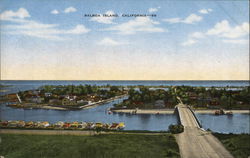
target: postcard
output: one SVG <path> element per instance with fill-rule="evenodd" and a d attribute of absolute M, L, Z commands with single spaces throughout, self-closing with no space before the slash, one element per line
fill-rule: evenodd
<path fill-rule="evenodd" d="M 19 0 L 0 0 L 0 55 L 1 59 L 0 76 L 0 158 L 17 157 L 30 157 L 43 158 L 52 157 L 97 158 L 122 157 L 126 158 L 139 157 L 159 158 L 164 157 L 199 158 L 217 158 L 250 157 L 250 128 L 249 121 L 250 117 L 249 52 L 249 1 L 245 0 L 238 1 L 226 0 L 175 0 L 140 0 L 136 1 L 128 0 Z"/>

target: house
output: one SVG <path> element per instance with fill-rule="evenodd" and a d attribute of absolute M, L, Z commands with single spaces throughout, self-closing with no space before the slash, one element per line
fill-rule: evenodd
<path fill-rule="evenodd" d="M 187 92 L 186 94 L 190 99 L 195 100 L 199 97 L 198 96 L 196 93 L 192 92 Z"/>
<path fill-rule="evenodd" d="M 210 100 L 209 104 L 209 108 L 211 108 L 218 109 L 220 106 L 220 101 L 219 103 L 218 99 L 214 99 Z"/>
<path fill-rule="evenodd" d="M 50 104 L 58 105 L 62 103 L 61 102 L 59 99 L 50 99 L 49 101 L 49 105 Z"/>
<path fill-rule="evenodd" d="M 65 98 L 70 100 L 74 100 L 78 97 L 77 96 L 65 95 Z"/>
<path fill-rule="evenodd" d="M 73 100 L 65 98 L 63 99 L 62 100 L 62 105 L 73 106 L 77 104 L 76 100 Z"/>
<path fill-rule="evenodd" d="M 7 97 L 11 102 L 18 102 L 18 99 L 17 94 L 8 94 Z"/>
<path fill-rule="evenodd" d="M 85 105 L 89 103 L 88 101 L 82 100 L 78 100 L 75 102 L 79 105 Z"/>
<path fill-rule="evenodd" d="M 46 92 L 48 93 L 44 93 L 45 97 L 49 97 L 52 96 L 52 93 Z"/>
<path fill-rule="evenodd" d="M 157 100 L 156 102 L 155 100 L 155 105 L 154 106 L 158 108 L 164 108 L 165 107 L 165 103 L 164 100 Z"/>
<path fill-rule="evenodd" d="M 31 93 L 35 95 L 39 95 L 40 94 L 40 90 L 33 90 Z"/>
<path fill-rule="evenodd" d="M 44 100 L 44 98 L 37 96 L 32 96 L 32 97 L 27 99 L 27 101 L 29 101 L 33 103 L 42 103 Z"/>

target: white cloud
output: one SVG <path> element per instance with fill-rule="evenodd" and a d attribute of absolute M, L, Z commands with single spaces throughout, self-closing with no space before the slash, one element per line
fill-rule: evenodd
<path fill-rule="evenodd" d="M 190 33 L 189 37 L 192 38 L 198 39 L 203 38 L 206 36 L 201 32 L 195 32 L 191 34 Z"/>
<path fill-rule="evenodd" d="M 151 13 L 159 11 L 158 10 L 158 8 L 149 8 L 148 11 Z"/>
<path fill-rule="evenodd" d="M 98 43 L 98 45 L 109 46 L 115 46 L 123 44 L 121 43 L 116 41 L 110 38 L 107 37 L 103 39 Z"/>
<path fill-rule="evenodd" d="M 92 21 L 94 21 L 99 23 L 110 24 L 115 23 L 113 21 L 115 17 L 110 16 L 108 17 L 103 17 L 102 15 L 99 17 L 93 17 L 89 20 Z M 114 15 L 115 13 L 112 11 L 108 11 L 104 14 L 110 15 Z"/>
<path fill-rule="evenodd" d="M 77 9 L 73 7 L 69 7 L 65 9 L 64 12 L 65 13 L 69 13 L 78 11 L 77 10 Z"/>
<path fill-rule="evenodd" d="M 183 20 L 183 23 L 192 24 L 196 22 L 198 22 L 202 20 L 202 17 L 195 14 L 193 14 L 189 15 L 188 17 L 185 17 L 187 18 Z"/>
<path fill-rule="evenodd" d="M 249 40 L 242 39 L 238 39 L 234 40 L 230 39 L 231 40 L 221 40 L 225 43 L 236 44 L 248 44 L 249 42 Z"/>
<path fill-rule="evenodd" d="M 1 14 L 1 20 L 9 21 L 15 24 L 5 25 L 1 28 L 6 29 L 7 29 L 6 33 L 13 34 L 18 34 L 35 37 L 48 39 L 55 40 L 60 40 L 64 39 L 59 35 L 74 34 L 82 34 L 86 33 L 90 31 L 90 29 L 88 29 L 83 25 L 77 25 L 75 28 L 71 29 L 58 29 L 59 25 L 55 24 L 46 24 L 32 20 L 28 20 L 25 18 L 30 17 L 30 16 L 27 10 L 22 8 L 21 8 L 16 12 L 10 11 L 6 11 Z"/>
<path fill-rule="evenodd" d="M 233 27 L 230 26 L 228 21 L 227 20 L 223 20 L 215 25 L 212 29 L 208 30 L 206 34 L 209 35 L 216 35 L 221 37 L 232 38 L 237 38 L 242 37 L 248 35 L 249 35 L 249 23 L 245 22 L 240 25 Z"/>
<path fill-rule="evenodd" d="M 151 20 L 149 17 L 136 17 L 136 18 L 127 22 L 111 27 L 104 30 L 109 30 L 118 31 L 119 34 L 127 35 L 128 34 L 134 34 L 138 32 L 145 32 L 150 33 L 159 32 L 163 32 L 167 31 L 162 28 L 158 27 L 155 26 L 159 24 L 159 22 Z"/>
<path fill-rule="evenodd" d="M 203 19 L 202 17 L 195 14 L 190 14 L 189 16 L 184 19 L 179 18 L 175 18 L 163 19 L 163 21 L 170 23 L 180 23 L 193 24 L 202 20 Z"/>
<path fill-rule="evenodd" d="M 228 21 L 227 20 L 223 20 L 223 21 L 217 23 L 214 27 L 210 29 L 206 32 L 205 33 L 199 32 L 195 32 L 189 35 L 188 37 L 189 37 L 187 41 L 181 44 L 184 46 L 191 45 L 195 43 L 196 43 L 197 39 L 206 38 L 204 37 L 213 36 L 218 36 L 223 38 L 222 41 L 223 43 L 240 44 L 245 44 L 249 42 L 249 40 L 243 39 L 238 39 L 248 35 L 249 35 L 249 23 L 245 22 L 240 25 L 234 26 L 236 27 L 231 27 Z"/>
<path fill-rule="evenodd" d="M 199 10 L 199 13 L 203 14 L 207 14 L 213 11 L 213 10 L 209 8 L 210 9 L 203 9 Z"/>
<path fill-rule="evenodd" d="M 178 23 L 182 22 L 182 19 L 180 18 L 171 18 L 167 19 L 163 19 L 163 21 L 171 23 Z"/>
<path fill-rule="evenodd" d="M 4 12 L 0 14 L 0 19 L 3 20 L 12 20 L 17 18 L 22 19 L 30 17 L 30 15 L 28 11 L 24 8 L 21 8 L 19 9 L 15 12 L 11 10 L 4 11 Z"/>
<path fill-rule="evenodd" d="M 59 14 L 59 11 L 55 9 L 56 10 L 52 10 L 51 13 L 52 14 Z"/>
<path fill-rule="evenodd" d="M 89 29 L 88 29 L 83 25 L 78 25 L 74 28 L 66 30 L 64 29 L 60 29 L 59 30 L 58 25 L 52 24 L 43 24 L 38 22 L 32 21 L 31 21 L 23 25 L 8 25 L 4 28 L 7 28 L 11 30 L 9 33 L 14 34 L 19 34 L 36 37 L 41 38 L 49 39 L 54 40 L 63 40 L 63 38 L 59 36 L 61 35 L 72 34 L 82 34 L 87 33 L 91 30 Z"/>
<path fill-rule="evenodd" d="M 83 25 L 77 25 L 74 29 L 66 31 L 65 33 L 72 34 L 80 34 L 87 33 L 91 30 L 89 29 L 88 29 Z"/>
<path fill-rule="evenodd" d="M 192 39 L 188 39 L 187 41 L 182 43 L 181 45 L 186 46 L 190 46 L 196 43 L 197 43 L 197 41 Z"/>
<path fill-rule="evenodd" d="M 195 32 L 190 34 L 189 33 L 188 40 L 185 42 L 181 43 L 182 46 L 190 46 L 198 42 L 196 41 L 199 39 L 205 38 L 205 34 L 201 32 Z"/>

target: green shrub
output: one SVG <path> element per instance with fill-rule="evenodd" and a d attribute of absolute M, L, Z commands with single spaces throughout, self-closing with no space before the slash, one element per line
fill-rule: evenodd
<path fill-rule="evenodd" d="M 184 126 L 182 125 L 172 125 L 172 123 L 169 127 L 169 131 L 174 134 L 182 133 L 184 130 Z"/>

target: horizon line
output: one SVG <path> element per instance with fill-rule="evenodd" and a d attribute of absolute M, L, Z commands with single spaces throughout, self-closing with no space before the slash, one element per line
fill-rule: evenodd
<path fill-rule="evenodd" d="M 0 82 L 3 81 L 249 81 L 250 83 L 250 80 L 243 80 L 245 79 L 239 80 L 213 80 L 215 79 L 209 80 L 117 80 L 113 79 L 107 80 L 94 80 L 96 79 L 90 80 L 77 80 L 79 79 L 73 80 L 59 80 L 61 79 L 56 80 L 52 79 L 54 80 L 47 79 L 41 80 L 33 80 L 23 79 L 17 80 L 15 79 L 11 80 L 13 79 L 8 79 L 6 80 L 0 80 Z"/>

